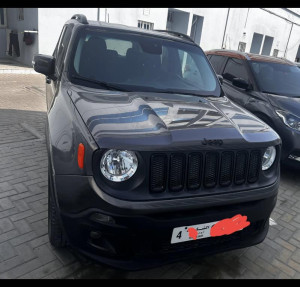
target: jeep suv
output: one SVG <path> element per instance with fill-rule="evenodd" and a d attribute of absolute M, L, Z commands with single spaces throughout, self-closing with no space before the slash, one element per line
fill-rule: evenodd
<path fill-rule="evenodd" d="M 270 127 L 253 115 L 229 100 L 224 93 L 219 81 L 202 49 L 187 36 L 179 33 L 167 31 L 153 31 L 87 20 L 84 15 L 74 15 L 64 26 L 53 55 L 35 55 L 33 63 L 35 71 L 46 75 L 47 124 L 46 133 L 49 164 L 49 236 L 51 244 L 57 247 L 69 245 L 98 262 L 129 270 L 148 268 L 176 261 L 254 245 L 264 240 L 269 228 L 269 217 L 276 203 L 280 173 L 278 164 L 280 156 L 281 139 Z"/>

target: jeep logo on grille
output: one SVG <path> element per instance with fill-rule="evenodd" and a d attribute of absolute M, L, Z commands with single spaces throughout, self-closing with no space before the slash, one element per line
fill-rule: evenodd
<path fill-rule="evenodd" d="M 202 144 L 205 145 L 217 145 L 221 146 L 223 143 L 224 142 L 220 139 L 211 140 L 207 140 L 205 137 L 202 141 Z"/>

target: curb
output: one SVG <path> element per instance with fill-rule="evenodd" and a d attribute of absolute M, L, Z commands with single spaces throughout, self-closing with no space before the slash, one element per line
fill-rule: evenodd
<path fill-rule="evenodd" d="M 0 74 L 39 74 L 36 72 L 32 69 L 0 69 Z"/>

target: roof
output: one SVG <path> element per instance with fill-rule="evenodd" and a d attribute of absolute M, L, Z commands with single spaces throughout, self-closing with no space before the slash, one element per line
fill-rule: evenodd
<path fill-rule="evenodd" d="M 282 64 L 295 65 L 295 63 L 288 60 L 284 58 L 281 58 L 270 56 L 256 54 L 243 52 L 239 51 L 222 49 L 217 49 L 213 50 L 205 51 L 207 55 L 211 54 L 227 56 L 244 60 L 253 61 L 271 62 L 276 63 Z"/>
<path fill-rule="evenodd" d="M 121 24 L 108 23 L 100 21 L 88 20 L 88 24 L 83 24 L 75 19 L 71 19 L 66 22 L 68 23 L 72 23 L 80 25 L 84 25 L 96 27 L 102 27 L 111 29 L 124 30 L 122 31 L 133 32 L 142 34 L 146 34 L 150 36 L 155 36 L 167 38 L 172 40 L 181 41 L 187 43 L 193 44 L 199 46 L 188 36 L 183 34 L 180 37 L 180 33 L 175 32 L 171 31 L 164 31 L 148 30 L 136 27 L 129 26 Z"/>

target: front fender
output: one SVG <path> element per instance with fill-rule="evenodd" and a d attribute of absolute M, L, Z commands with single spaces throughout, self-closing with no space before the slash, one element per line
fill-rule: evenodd
<path fill-rule="evenodd" d="M 47 131 L 48 149 L 53 167 L 52 169 L 53 175 L 92 175 L 92 154 L 98 147 L 82 120 L 80 115 L 69 96 L 67 92 L 67 88 L 61 85 L 58 93 L 54 100 L 54 102 L 48 114 L 48 133 Z M 85 148 L 84 168 L 80 169 L 77 162 L 77 151 L 79 143 L 83 144 Z"/>

